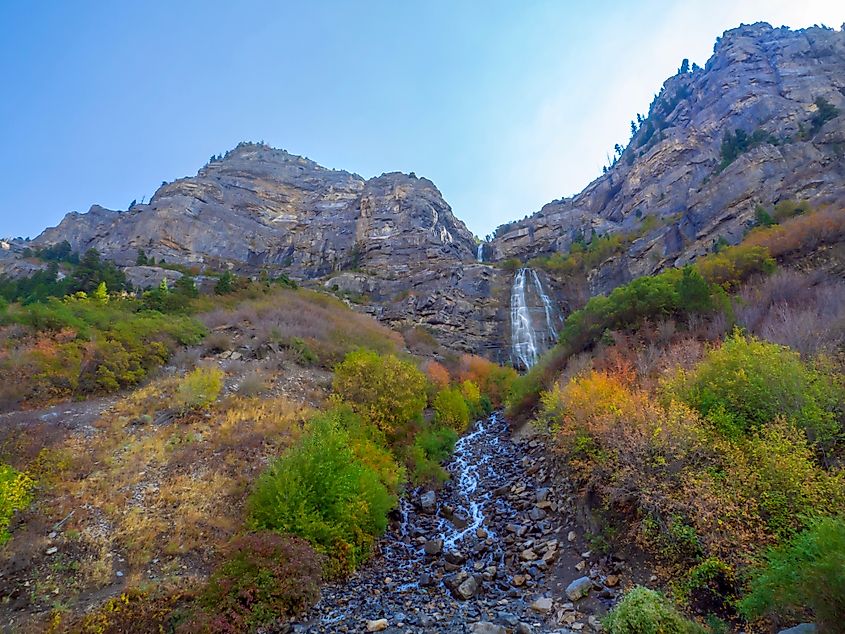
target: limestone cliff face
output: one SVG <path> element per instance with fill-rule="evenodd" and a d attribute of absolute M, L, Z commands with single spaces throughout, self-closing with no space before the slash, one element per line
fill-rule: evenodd
<path fill-rule="evenodd" d="M 428 180 L 393 172 L 368 181 L 346 171 L 326 169 L 307 159 L 259 144 L 243 144 L 203 168 L 194 176 L 162 185 L 148 204 L 137 205 L 124 212 L 111 211 L 95 205 L 87 214 L 69 213 L 56 228 L 48 229 L 36 239 L 36 245 L 68 240 L 76 251 L 95 247 L 105 256 L 125 265 L 133 263 L 140 248 L 153 257 L 177 264 L 232 265 L 246 269 L 268 268 L 304 278 L 320 276 L 346 267 L 353 258 L 359 265 L 371 260 L 376 266 L 419 251 L 433 258 L 472 259 L 474 239 L 463 223 L 457 220 L 435 186 Z"/>
<path fill-rule="evenodd" d="M 500 338 L 499 300 L 491 290 L 497 270 L 474 264 L 476 249 L 473 237 L 462 221 L 457 219 L 432 181 L 396 172 L 367 180 L 345 171 L 327 169 L 310 160 L 259 144 L 243 144 L 202 168 L 197 175 L 162 185 L 148 204 L 136 205 L 126 211 L 113 211 L 94 205 L 87 214 L 69 213 L 57 227 L 45 230 L 35 241 L 36 247 L 67 240 L 78 253 L 94 247 L 104 256 L 128 268 L 135 263 L 139 249 L 157 260 L 216 269 L 230 267 L 246 275 L 267 269 L 271 275 L 283 273 L 300 281 L 314 280 L 373 304 L 372 312 L 395 326 L 417 325 L 430 326 L 443 341 L 458 348 L 476 350 L 496 343 Z M 156 282 L 156 276 L 136 275 L 132 278 L 142 286 Z"/>
<path fill-rule="evenodd" d="M 516 258 L 526 260 L 536 255 L 567 251 L 576 238 L 616 232 L 642 235 L 622 257 L 604 264 L 592 275 L 590 293 L 603 293 L 632 278 L 687 261 L 708 251 L 720 236 L 732 243 L 739 241 L 752 221 L 757 204 L 770 205 L 784 199 L 806 199 L 817 204 L 845 201 L 845 33 L 818 27 L 797 31 L 757 23 L 728 31 L 718 40 L 707 66 L 667 79 L 646 118 L 616 163 L 602 176 L 573 198 L 551 202 L 527 219 L 501 227 L 490 247 L 493 259 Z M 725 134 L 738 130 L 758 140 L 722 170 L 721 147 Z M 839 108 L 839 116 L 817 127 L 813 123 L 818 97 Z"/>

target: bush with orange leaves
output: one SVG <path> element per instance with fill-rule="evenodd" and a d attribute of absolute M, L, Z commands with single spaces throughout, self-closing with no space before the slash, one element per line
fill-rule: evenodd
<path fill-rule="evenodd" d="M 503 405 L 508 396 L 513 382 L 518 375 L 513 368 L 500 366 L 480 356 L 465 354 L 460 357 L 457 375 L 460 382 L 470 381 L 476 385 L 483 394 L 487 396 L 494 407 L 498 408 Z"/>
<path fill-rule="evenodd" d="M 784 258 L 796 253 L 809 253 L 823 245 L 836 243 L 845 239 L 845 212 L 840 209 L 824 209 L 818 211 L 793 217 L 778 225 L 753 230 L 743 241 L 743 245 L 766 248 L 773 258 Z"/>
<path fill-rule="evenodd" d="M 811 513 L 833 513 L 845 502 L 845 482 L 841 473 L 824 471 L 816 462 L 804 436 L 784 421 L 776 421 L 745 438 L 728 440 L 690 408 L 674 399 L 662 403 L 637 386 L 633 373 L 615 374 L 593 371 L 543 393 L 541 415 L 551 427 L 577 487 L 606 512 L 606 519 L 616 525 L 620 541 L 634 541 L 653 553 L 676 572 L 714 556 L 732 567 L 748 565 L 755 552 L 801 529 L 805 516 Z"/>
<path fill-rule="evenodd" d="M 426 374 L 430 382 L 439 390 L 447 388 L 451 381 L 451 376 L 447 368 L 438 362 L 433 360 L 430 360 L 425 367 Z"/>

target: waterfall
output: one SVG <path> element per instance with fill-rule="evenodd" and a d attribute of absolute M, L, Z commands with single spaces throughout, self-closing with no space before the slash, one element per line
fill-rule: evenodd
<path fill-rule="evenodd" d="M 526 368 L 530 368 L 536 363 L 538 355 L 535 334 L 528 306 L 525 289 L 526 273 L 527 269 L 521 267 L 515 275 L 511 293 L 511 340 L 514 359 Z"/>
<path fill-rule="evenodd" d="M 531 268 L 531 272 L 535 286 L 543 304 L 546 322 L 547 332 L 550 337 L 553 341 L 557 341 L 557 330 L 555 327 L 553 319 L 553 308 L 550 299 L 543 289 L 542 285 L 536 272 Z"/>
<path fill-rule="evenodd" d="M 529 268 L 520 268 L 515 275 L 511 291 L 511 347 L 514 364 L 527 369 L 536 364 L 541 354 L 551 347 L 557 339 L 557 331 L 555 325 L 557 313 L 536 272 Z"/>
<path fill-rule="evenodd" d="M 484 244 L 483 242 L 479 242 L 477 246 L 477 261 L 480 262 L 484 262 L 483 248 Z"/>

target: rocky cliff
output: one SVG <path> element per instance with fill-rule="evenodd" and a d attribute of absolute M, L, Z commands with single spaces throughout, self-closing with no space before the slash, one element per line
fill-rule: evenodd
<path fill-rule="evenodd" d="M 367 264 L 380 266 L 427 257 L 454 261 L 471 260 L 475 249 L 472 233 L 458 220 L 431 181 L 393 172 L 368 181 L 350 172 L 327 169 L 310 160 L 262 145 L 243 143 L 220 159 L 207 164 L 194 176 L 163 184 L 147 204 L 136 205 L 123 213 L 94 206 L 86 214 L 69 213 L 57 227 L 45 231 L 34 241 L 39 244 L 68 240 L 77 252 L 94 246 L 105 256 L 123 265 L 134 264 L 139 248 L 149 256 L 172 263 L 218 266 L 235 264 L 239 268 L 281 270 L 295 277 L 312 278 L 345 268 Z"/>
<path fill-rule="evenodd" d="M 553 201 L 529 218 L 500 227 L 489 248 L 493 259 L 518 258 L 524 261 L 538 255 L 568 251 L 574 241 L 617 232 L 635 237 L 629 248 L 591 274 L 590 294 L 602 293 L 632 278 L 687 261 L 710 250 L 718 238 L 737 243 L 754 220 L 757 205 L 769 206 L 785 199 L 809 200 L 813 205 L 845 201 L 845 32 L 816 27 L 797 31 L 760 23 L 727 31 L 716 43 L 713 54 L 704 68 L 692 67 L 667 80 L 621 155 L 608 171 L 575 197 Z M 728 163 L 722 150 L 727 137 L 728 156 L 739 154 Z"/>
<path fill-rule="evenodd" d="M 845 203 L 845 32 L 816 27 L 797 31 L 757 23 L 725 32 L 704 68 L 685 68 L 667 80 L 615 163 L 579 195 L 549 203 L 531 217 L 499 228 L 493 241 L 482 248 L 487 263 L 568 252 L 573 243 L 609 234 L 624 234 L 623 248 L 586 274 L 585 280 L 544 279 L 558 305 L 567 310 L 634 277 L 690 260 L 710 250 L 718 239 L 737 243 L 754 220 L 755 209 L 786 199 L 809 200 L 812 204 Z M 264 145 L 245 143 L 202 168 L 195 176 L 164 184 L 149 202 L 119 213 L 94 205 L 87 214 L 72 213 L 36 239 L 36 245 L 68 240 L 77 252 L 92 247 L 124 266 L 134 263 L 139 249 L 160 261 L 252 273 L 263 269 L 320 285 L 352 298 L 375 315 L 395 326 L 426 325 L 446 344 L 508 360 L 508 309 L 512 272 L 477 262 L 473 237 L 429 180 L 394 172 L 367 180 L 348 172 L 323 168 L 314 162 Z"/>
<path fill-rule="evenodd" d="M 486 350 L 502 338 L 499 295 L 507 291 L 496 287 L 497 270 L 475 263 L 476 249 L 474 238 L 462 221 L 457 219 L 431 180 L 394 172 L 367 180 L 345 171 L 327 169 L 312 161 L 262 144 L 244 143 L 200 169 L 197 175 L 161 185 L 148 204 L 135 205 L 127 211 L 111 211 L 95 205 L 86 213 L 69 213 L 56 228 L 47 229 L 35 241 L 36 246 L 68 240 L 75 252 L 93 248 L 125 267 L 135 263 L 139 250 L 158 261 L 213 269 L 230 268 L 248 275 L 263 270 L 319 284 L 369 306 L 368 310 L 396 327 L 419 325 L 430 327 L 446 343 L 462 349 Z M 142 278 L 156 281 L 156 275 Z"/>

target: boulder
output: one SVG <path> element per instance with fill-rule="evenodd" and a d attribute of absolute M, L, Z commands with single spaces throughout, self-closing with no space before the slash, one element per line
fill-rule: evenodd
<path fill-rule="evenodd" d="M 572 581 L 567 587 L 565 591 L 566 596 L 568 597 L 570 601 L 576 601 L 587 595 L 592 587 L 592 582 L 589 577 L 583 576 Z"/>
<path fill-rule="evenodd" d="M 507 634 L 507 629 L 500 625 L 485 621 L 470 624 L 469 631 L 472 634 Z"/>
<path fill-rule="evenodd" d="M 540 597 L 532 602 L 529 606 L 531 610 L 544 614 L 550 612 L 553 606 L 553 599 L 546 597 Z"/>
<path fill-rule="evenodd" d="M 389 627 L 389 623 L 387 619 L 383 618 L 379 619 L 373 620 L 368 620 L 366 624 L 366 632 L 381 632 Z"/>
<path fill-rule="evenodd" d="M 436 510 L 436 494 L 434 490 L 429 490 L 419 496 L 419 506 L 424 513 L 433 514 Z"/>

